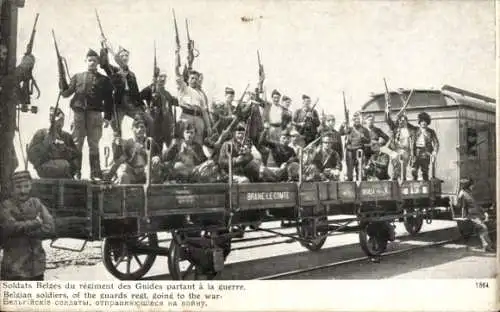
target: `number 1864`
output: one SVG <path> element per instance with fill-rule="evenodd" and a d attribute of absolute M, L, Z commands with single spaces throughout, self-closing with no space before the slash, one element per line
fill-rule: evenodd
<path fill-rule="evenodd" d="M 476 289 L 477 288 L 483 289 L 485 288 L 489 288 L 488 282 L 475 282 Z"/>

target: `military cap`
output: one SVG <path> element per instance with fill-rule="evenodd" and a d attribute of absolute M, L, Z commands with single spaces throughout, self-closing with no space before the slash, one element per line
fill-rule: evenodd
<path fill-rule="evenodd" d="M 331 138 L 333 138 L 333 132 L 331 130 L 327 130 L 323 132 L 321 136 L 322 136 L 322 138 L 326 137 Z"/>
<path fill-rule="evenodd" d="M 86 56 L 89 57 L 94 57 L 99 58 L 99 54 L 94 50 L 93 49 L 89 49 Z"/>
<path fill-rule="evenodd" d="M 275 95 L 281 96 L 280 92 L 278 90 L 274 89 L 271 94 L 272 97 Z"/>
<path fill-rule="evenodd" d="M 246 130 L 246 126 L 244 122 L 239 122 L 236 127 L 235 130 L 236 131 L 244 131 Z"/>
<path fill-rule="evenodd" d="M 364 116 L 365 119 L 369 119 L 372 118 L 373 120 L 374 116 L 372 113 L 369 113 Z"/>
<path fill-rule="evenodd" d="M 230 87 L 226 87 L 225 90 L 225 94 L 230 94 L 234 95 L 235 93 L 234 89 Z"/>
<path fill-rule="evenodd" d="M 199 76 L 202 74 L 194 70 L 190 70 L 192 71 L 189 71 L 189 75 L 194 75 Z"/>
<path fill-rule="evenodd" d="M 18 171 L 13 173 L 11 177 L 11 179 L 14 184 L 16 183 L 20 183 L 25 181 L 29 181 L 32 179 L 31 176 L 30 172 L 26 170 L 22 170 L 24 171 Z"/>
<path fill-rule="evenodd" d="M 51 117 L 51 120 L 55 113 L 55 119 L 59 119 L 64 117 L 64 114 L 62 110 L 58 107 L 56 112 L 55 107 L 50 107 L 50 119 Z"/>
<path fill-rule="evenodd" d="M 308 95 L 304 94 L 303 93 L 302 98 L 303 100 L 307 99 L 311 99 L 310 98 Z"/>
<path fill-rule="evenodd" d="M 431 117 L 426 112 L 422 112 L 418 114 L 418 121 L 419 125 L 422 121 L 425 121 L 427 124 L 428 126 L 431 122 Z"/>
<path fill-rule="evenodd" d="M 292 99 L 288 96 L 284 95 L 282 98 L 282 101 L 289 101 Z"/>
<path fill-rule="evenodd" d="M 462 178 L 459 180 L 459 184 L 461 188 L 468 188 L 473 184 L 473 180 L 467 177 L 466 178 Z"/>
<path fill-rule="evenodd" d="M 121 46 L 119 46 L 118 50 L 117 55 L 121 55 L 119 54 L 124 53 L 130 54 L 130 52 Z"/>

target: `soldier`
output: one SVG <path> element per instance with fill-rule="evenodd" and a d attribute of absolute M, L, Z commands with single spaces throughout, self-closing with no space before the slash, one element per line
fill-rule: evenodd
<path fill-rule="evenodd" d="M 382 146 L 386 144 L 389 140 L 389 136 L 386 134 L 379 128 L 374 125 L 374 115 L 372 114 L 367 114 L 364 119 L 366 123 L 366 127 L 369 131 L 371 141 L 375 140 L 379 141 Z M 370 159 L 371 156 L 373 152 L 373 150 L 369 147 L 365 149 L 365 155 L 366 159 Z"/>
<path fill-rule="evenodd" d="M 301 135 L 303 135 L 305 140 L 305 144 L 307 145 L 316 139 L 318 133 L 317 130 L 320 124 L 320 121 L 318 113 L 315 108 L 311 108 L 311 98 L 307 95 L 302 95 L 303 103 L 303 107 L 295 112 L 294 116 L 293 121 L 296 125 L 297 129 Z"/>
<path fill-rule="evenodd" d="M 150 111 L 153 120 L 152 124 L 151 135 L 155 143 L 155 149 L 151 151 L 153 156 L 160 156 L 162 151 L 163 144 L 170 146 L 174 134 L 175 122 L 173 110 L 175 110 L 174 106 L 178 106 L 178 100 L 174 97 L 165 89 L 165 85 L 167 77 L 166 73 L 160 71 L 157 82 L 157 86 L 153 89 L 153 84 L 146 87 L 140 92 L 140 99 L 145 102 Z M 155 88 L 156 93 L 152 93 Z"/>
<path fill-rule="evenodd" d="M 114 94 L 114 99 L 116 106 L 115 110 L 116 116 L 114 116 L 111 126 L 114 132 L 115 137 L 119 136 L 121 124 L 125 115 L 126 115 L 132 118 L 138 113 L 143 113 L 148 127 L 148 135 L 150 134 L 150 130 L 152 127 L 152 117 L 147 113 L 145 113 L 145 108 L 141 99 L 136 77 L 129 67 L 129 62 L 130 52 L 122 47 L 119 47 L 118 51 L 114 57 L 115 62 L 118 64 L 118 67 L 111 65 L 109 61 L 108 54 L 109 49 L 106 42 L 102 42 L 102 46 L 100 60 L 100 66 L 106 73 L 113 83 L 115 93 Z"/>
<path fill-rule="evenodd" d="M 235 95 L 235 90 L 229 87 L 225 87 L 225 101 L 217 104 L 214 103 L 212 107 L 213 121 L 217 126 L 217 131 L 221 131 L 227 127 L 231 122 L 233 118 L 234 110 L 233 103 Z"/>
<path fill-rule="evenodd" d="M 330 114 L 326 114 L 328 115 L 325 115 L 325 122 L 318 129 L 318 131 L 321 136 L 325 134 L 325 133 L 329 133 L 332 137 L 333 141 L 333 148 L 339 155 L 340 159 L 344 159 L 344 155 L 342 143 L 342 137 L 339 132 L 335 128 L 335 124 L 336 120 L 334 115 Z"/>
<path fill-rule="evenodd" d="M 62 130 L 64 125 L 64 113 L 58 108 L 56 112 L 54 107 L 50 107 L 50 120 L 54 119 L 53 130 L 49 129 L 41 129 L 37 131 L 29 145 L 27 154 L 29 160 L 35 168 L 40 178 L 69 179 L 73 178 L 79 166 L 79 152 L 70 134 Z"/>
<path fill-rule="evenodd" d="M 194 139 L 196 135 L 196 129 L 194 125 L 190 123 L 183 123 L 183 138 L 175 139 L 172 144 L 163 155 L 162 159 L 164 166 L 165 175 L 168 176 L 168 180 L 174 180 L 177 182 L 183 182 L 185 183 L 192 182 L 193 170 L 198 166 L 205 162 L 207 158 L 203 152 L 202 146 L 195 141 Z"/>
<path fill-rule="evenodd" d="M 179 119 L 188 123 L 193 124 L 196 130 L 194 139 L 198 144 L 202 145 L 204 140 L 204 133 L 208 136 L 212 135 L 212 131 L 207 110 L 207 106 L 205 94 L 198 89 L 199 73 L 195 71 L 189 72 L 188 84 L 185 83 L 182 75 L 178 75 L 177 80 L 179 105 L 182 109 L 182 113 Z"/>
<path fill-rule="evenodd" d="M 389 107 L 386 107 L 385 116 L 386 121 L 392 131 L 393 135 L 388 147 L 396 152 L 396 156 L 392 158 L 393 174 L 392 180 L 397 180 L 401 175 L 401 170 L 403 175 L 402 179 L 406 181 L 407 169 L 410 160 L 412 143 L 417 127 L 409 123 L 406 114 L 399 114 L 396 123 L 391 119 Z"/>
<path fill-rule="evenodd" d="M 61 90 L 61 95 L 66 98 L 74 94 L 70 102 L 70 106 L 74 113 L 74 119 L 73 138 L 79 152 L 79 165 L 76 169 L 76 178 L 81 179 L 81 169 L 82 149 L 85 137 L 87 137 L 91 174 L 91 179 L 102 179 L 102 174 L 100 166 L 99 143 L 102 136 L 103 117 L 102 113 L 104 110 L 105 127 L 111 119 L 113 108 L 113 87 L 109 78 L 97 72 L 97 67 L 99 60 L 99 56 L 94 50 L 89 50 L 86 58 L 88 69 L 86 72 L 78 73 L 72 77 L 68 87 L 64 89 L 65 86 L 60 86 Z"/>
<path fill-rule="evenodd" d="M 344 122 L 340 127 L 339 132 L 342 135 L 346 135 L 346 149 L 345 153 L 347 169 L 347 181 L 353 181 L 353 171 L 356 170 L 357 177 L 359 177 L 361 173 L 359 171 L 359 162 L 357 158 L 357 149 L 365 150 L 365 146 L 370 143 L 370 137 L 369 132 L 366 128 L 362 126 L 361 120 L 361 116 L 360 112 L 355 112 L 352 117 L 352 121 L 353 125 L 348 128 Z"/>
<path fill-rule="evenodd" d="M 30 173 L 27 171 L 14 172 L 12 176 L 13 189 L 12 198 L 2 202 L 0 209 L 0 222 L 2 231 L 3 249 L 3 257 L 1 267 L 1 276 L 2 280 L 13 281 L 21 281 L 44 280 L 44 274 L 46 267 L 46 255 L 42 245 L 42 239 L 51 237 L 55 231 L 54 221 L 48 210 L 38 198 L 30 197 L 30 193 L 32 185 Z"/>
<path fill-rule="evenodd" d="M 254 158 L 251 152 L 251 144 L 244 142 L 246 127 L 244 123 L 239 123 L 235 129 L 232 140 L 227 141 L 222 145 L 218 160 L 220 168 L 229 174 L 229 159 L 228 154 L 232 147 L 232 161 L 233 179 L 235 183 L 258 182 L 260 173 L 258 164 L 254 160 Z"/>
<path fill-rule="evenodd" d="M 342 161 L 340 157 L 334 148 L 334 142 L 333 133 L 327 132 L 321 137 L 321 146 L 315 150 L 311 156 L 310 161 L 310 165 L 314 166 L 321 174 L 321 178 L 324 180 L 329 180 L 338 181 L 342 167 Z"/>
<path fill-rule="evenodd" d="M 146 173 L 145 169 L 148 163 L 148 156 L 146 148 L 146 124 L 143 115 L 139 114 L 136 114 L 133 121 L 132 130 L 134 137 L 118 144 L 122 147 L 118 150 L 121 152 L 115 155 L 114 154 L 117 179 L 117 184 L 137 184 L 146 182 Z M 153 165 L 159 163 L 159 156 L 156 156 L 151 160 Z M 109 179 L 113 174 L 112 170 L 107 178 Z M 115 140 L 122 140 L 119 138 L 115 138 Z"/>
<path fill-rule="evenodd" d="M 285 95 L 282 98 L 282 108 L 281 125 L 281 129 L 283 130 L 288 129 L 291 124 L 293 119 L 293 115 L 290 109 L 292 100 L 291 99 L 291 98 Z"/>
<path fill-rule="evenodd" d="M 290 136 L 291 140 L 289 144 L 289 145 L 294 151 L 297 156 L 300 148 L 304 148 L 304 139 L 302 135 L 295 129 L 292 129 L 290 132 Z"/>
<path fill-rule="evenodd" d="M 429 165 L 431 160 L 431 156 L 434 160 L 439 149 L 439 141 L 435 132 L 433 129 L 428 128 L 431 121 L 430 115 L 422 111 L 418 116 L 418 121 L 419 127 L 415 134 L 415 140 L 413 140 L 413 155 L 415 155 L 415 160 L 412 167 L 412 175 L 414 180 L 418 180 L 418 171 L 421 170 L 423 180 L 428 182 L 429 176 Z"/>
<path fill-rule="evenodd" d="M 371 143 L 371 150 L 372 152 L 367 164 L 365 167 L 365 174 L 368 180 L 387 180 L 390 178 L 388 172 L 388 168 L 390 160 L 389 155 L 380 151 L 380 140 L 373 139 Z"/>
<path fill-rule="evenodd" d="M 275 162 L 278 167 L 280 167 L 275 170 L 269 168 L 272 172 L 276 174 L 278 179 L 285 180 L 287 177 L 287 168 L 289 164 L 294 162 L 298 162 L 294 149 L 289 146 L 290 140 L 290 133 L 286 130 L 282 130 L 279 142 L 274 141 L 268 137 L 269 128 L 266 127 L 261 136 L 260 143 L 261 145 L 269 148 Z"/>
<path fill-rule="evenodd" d="M 272 95 L 272 103 L 269 104 L 266 109 L 265 124 L 267 123 L 269 126 L 269 135 L 271 140 L 275 141 L 279 140 L 280 134 L 282 127 L 283 123 L 282 118 L 284 110 L 280 103 L 281 94 L 277 90 L 273 90 Z"/>
<path fill-rule="evenodd" d="M 472 222 L 477 231 L 482 244 L 483 250 L 485 252 L 495 252 L 494 244 L 493 245 L 489 236 L 488 229 L 485 223 L 488 217 L 487 213 L 481 208 L 473 197 L 472 192 L 474 184 L 472 180 L 468 178 L 464 178 L 460 180 L 460 189 L 458 193 L 457 198 L 458 207 L 465 211 L 467 215 L 467 219 Z"/>

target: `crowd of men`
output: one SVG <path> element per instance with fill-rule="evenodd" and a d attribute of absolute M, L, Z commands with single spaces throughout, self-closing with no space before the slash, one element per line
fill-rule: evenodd
<path fill-rule="evenodd" d="M 92 179 L 114 179 L 118 183 L 144 183 L 146 177 L 145 170 L 150 160 L 153 183 L 178 183 L 227 181 L 230 166 L 236 182 L 266 182 L 293 181 L 298 179 L 299 158 L 303 157 L 303 176 L 306 181 L 341 180 L 343 159 L 347 167 L 345 180 L 362 179 L 389 180 L 389 166 L 392 165 L 392 179 L 406 179 L 407 166 L 411 166 L 412 178 L 417 179 L 420 171 L 424 180 L 429 180 L 429 167 L 439 148 L 439 142 L 434 131 L 428 127 L 432 119 L 426 112 L 418 115 L 418 126 L 410 125 L 404 112 L 392 119 L 390 109 L 386 110 L 385 118 L 392 131 L 391 137 L 374 125 L 373 115 L 362 116 L 360 112 L 353 113 L 352 120 L 345 120 L 336 131 L 334 115 L 320 115 L 308 95 L 302 95 L 302 107 L 293 112 L 290 107 L 292 99 L 276 90 L 271 91 L 271 102 L 265 101 L 265 94 L 257 89 L 244 93 L 240 100 L 235 100 L 235 90 L 229 87 L 225 88 L 225 101 L 209 104 L 202 86 L 203 75 L 191 69 L 187 75 L 176 71 L 177 97 L 165 90 L 166 74 L 161 71 L 157 80 L 140 91 L 136 77 L 128 65 L 130 52 L 120 47 L 114 58 L 116 65 L 112 65 L 108 57 L 110 50 L 103 44 L 100 54 L 90 49 L 86 56 L 87 71 L 74 75 L 68 83 L 59 82 L 61 96 L 71 97 L 70 106 L 74 114 L 72 135 L 63 131 L 64 115 L 61 109 L 51 109 L 51 127 L 37 132 L 29 145 L 28 158 L 41 178 L 81 178 L 83 140 L 87 138 Z M 104 127 L 112 126 L 115 136 L 113 147 L 114 165 L 104 175 L 100 166 L 99 146 Z M 121 124 L 125 114 L 133 119 L 133 138 L 128 140 L 121 139 Z M 392 158 L 379 149 L 386 145 L 396 152 Z M 147 149 L 146 137 L 152 137 L 151 149 Z M 178 118 L 175 113 L 177 106 L 182 112 Z M 98 72 L 98 66 L 104 71 L 105 75 Z"/>

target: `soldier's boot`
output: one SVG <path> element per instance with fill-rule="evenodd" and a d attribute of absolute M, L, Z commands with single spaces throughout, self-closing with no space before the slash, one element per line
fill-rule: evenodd
<path fill-rule="evenodd" d="M 90 170 L 91 170 L 90 176 L 92 180 L 101 180 L 103 179 L 100 164 L 100 155 L 98 154 L 96 155 L 89 155 L 90 166 Z"/>
<path fill-rule="evenodd" d="M 74 178 L 77 180 L 81 180 L 81 175 L 82 157 L 82 153 L 79 153 L 79 154 L 76 161 L 75 162 L 75 171 Z"/>

